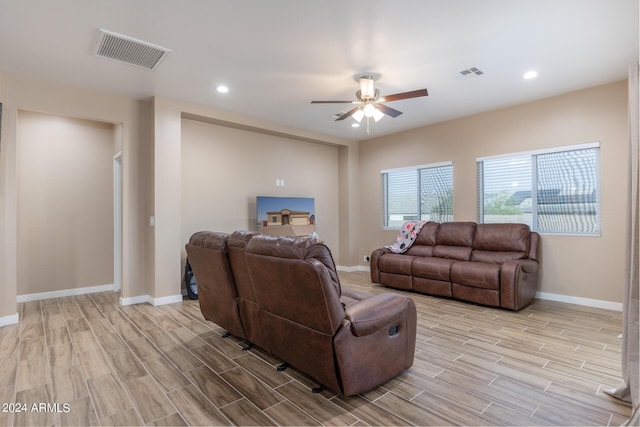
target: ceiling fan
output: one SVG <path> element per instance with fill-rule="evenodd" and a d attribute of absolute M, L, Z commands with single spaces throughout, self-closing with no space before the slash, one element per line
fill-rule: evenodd
<path fill-rule="evenodd" d="M 386 115 L 394 118 L 403 113 L 382 103 L 424 96 L 428 95 L 427 89 L 422 89 L 379 97 L 379 90 L 374 88 L 374 77 L 366 74 L 357 77 L 360 87 L 356 94 L 357 101 L 311 101 L 312 104 L 316 103 L 341 103 L 358 104 L 357 106 L 338 117 L 335 121 L 340 121 L 352 116 L 358 123 L 366 116 L 368 125 L 369 118 L 373 118 L 376 122 Z"/>

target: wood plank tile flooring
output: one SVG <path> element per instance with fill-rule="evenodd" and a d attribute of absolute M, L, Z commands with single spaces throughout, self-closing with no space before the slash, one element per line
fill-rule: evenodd
<path fill-rule="evenodd" d="M 611 311 L 541 300 L 518 312 L 513 312 L 409 293 L 418 308 L 418 328 L 415 361 L 413 367 L 391 381 L 361 396 L 341 397 L 325 389 L 321 394 L 310 393 L 315 382 L 291 368 L 279 373 L 274 369 L 281 361 L 256 348 L 243 352 L 243 342 L 233 337 L 223 339 L 221 328 L 203 319 L 196 300 L 156 307 L 147 304 L 119 307 L 117 294 L 109 292 L 18 304 L 20 324 L 0 327 L 0 425 L 449 425 L 618 425 L 630 416 L 630 407 L 606 395 L 603 390 L 620 382 L 620 353 L 621 313 Z M 369 283 L 367 272 L 339 273 L 343 286 L 373 292 L 397 292 Z"/>

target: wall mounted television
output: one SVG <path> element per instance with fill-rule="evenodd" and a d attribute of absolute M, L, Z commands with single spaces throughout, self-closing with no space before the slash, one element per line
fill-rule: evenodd
<path fill-rule="evenodd" d="M 292 236 L 307 236 L 316 233 L 315 203 L 314 198 L 292 197 L 281 197 L 259 196 L 256 198 L 257 220 L 257 229 L 260 233 L 269 235 Z"/>

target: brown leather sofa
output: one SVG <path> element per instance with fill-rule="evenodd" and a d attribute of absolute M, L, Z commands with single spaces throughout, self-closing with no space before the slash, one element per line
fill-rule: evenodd
<path fill-rule="evenodd" d="M 538 254 L 540 237 L 525 224 L 477 224 L 473 222 L 457 222 L 441 223 L 429 222 L 424 225 L 412 246 L 402 254 L 393 253 L 387 248 L 375 249 L 371 255 L 371 281 L 402 290 L 409 290 L 431 295 L 448 297 L 480 304 L 518 310 L 529 304 L 535 295 L 538 284 Z"/>
<path fill-rule="evenodd" d="M 264 349 L 315 379 L 321 384 L 343 395 L 352 395 L 370 390 L 396 376 L 413 364 L 416 334 L 416 310 L 412 299 L 397 294 L 387 293 L 373 295 L 358 291 L 342 292 L 335 265 L 328 247 L 315 239 L 266 236 L 246 232 L 226 233 L 200 232 L 193 235 L 186 247 L 187 253 L 199 286 L 201 312 L 205 317 L 231 332 L 230 326 L 237 330 L 236 318 L 240 318 L 242 338 Z M 227 290 L 229 285 L 236 288 L 236 303 L 228 301 L 234 293 Z M 219 294 L 225 297 L 220 301 L 214 300 Z M 221 260 L 226 254 L 229 265 Z"/>

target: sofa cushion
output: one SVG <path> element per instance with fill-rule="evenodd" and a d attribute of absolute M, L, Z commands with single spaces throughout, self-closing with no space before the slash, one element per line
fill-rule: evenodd
<path fill-rule="evenodd" d="M 434 246 L 426 245 L 422 245 L 414 244 L 403 254 L 419 257 L 424 257 L 433 256 Z"/>
<path fill-rule="evenodd" d="M 422 228 L 413 246 L 421 245 L 425 245 L 434 246 L 436 243 L 436 238 L 438 229 L 440 224 L 435 222 L 427 222 Z"/>
<path fill-rule="evenodd" d="M 423 258 L 416 258 L 412 264 L 411 270 L 413 275 L 417 277 L 446 281 L 450 281 L 451 279 L 450 275 L 451 265 L 457 261 L 450 259 L 427 257 Z"/>
<path fill-rule="evenodd" d="M 526 252 L 516 252 L 498 251 L 494 251 L 474 250 L 471 255 L 470 261 L 479 262 L 501 264 L 506 261 L 511 260 L 519 259 L 523 259 L 527 258 Z"/>
<path fill-rule="evenodd" d="M 443 258 L 462 261 L 469 261 L 472 251 L 472 247 L 438 245 L 434 247 L 433 253 L 433 257 Z"/>
<path fill-rule="evenodd" d="M 440 224 L 437 230 L 436 241 L 436 245 L 454 246 L 467 247 L 471 248 L 473 244 L 475 231 L 476 227 L 476 223 L 472 222 L 451 222 Z"/>
<path fill-rule="evenodd" d="M 473 287 L 498 290 L 500 285 L 500 275 L 501 267 L 499 264 L 478 262 L 454 262 L 451 267 L 451 282 Z"/>
<path fill-rule="evenodd" d="M 411 265 L 415 257 L 403 254 L 394 254 L 390 253 L 380 257 L 379 262 L 379 270 L 382 272 L 406 275 L 409 276 L 411 275 Z"/>
<path fill-rule="evenodd" d="M 437 231 L 436 238 L 436 245 L 433 252 L 434 257 L 444 258 L 456 260 L 467 261 L 470 259 L 476 224 L 472 222 L 451 222 L 440 224 Z"/>
<path fill-rule="evenodd" d="M 526 257 L 530 247 L 530 229 L 528 225 L 524 224 L 478 224 L 475 231 L 475 237 L 473 241 L 473 248 L 479 250 L 513 252 L 524 252 Z"/>

